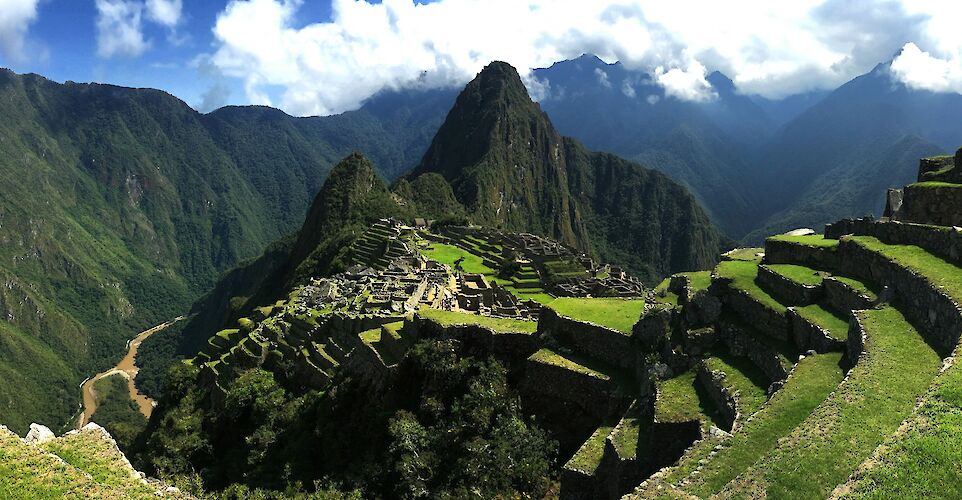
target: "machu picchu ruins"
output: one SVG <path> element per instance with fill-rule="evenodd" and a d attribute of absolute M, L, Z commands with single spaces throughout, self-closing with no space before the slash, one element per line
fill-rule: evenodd
<path fill-rule="evenodd" d="M 927 191 L 915 184 L 905 189 L 903 203 L 881 219 L 845 220 L 826 226 L 824 235 L 805 229 L 767 238 L 764 248 L 733 249 L 713 270 L 676 274 L 650 290 L 615 266 L 603 265 L 548 238 L 476 227 L 442 226 L 385 219 L 368 229 L 351 250 L 352 266 L 331 278 L 314 278 L 283 301 L 258 309 L 257 317 L 240 319 L 238 328 L 217 333 L 195 360 L 215 405 L 232 373 L 259 365 L 285 380 L 318 390 L 326 386 L 339 371 L 386 388 L 401 358 L 419 338 L 454 338 L 469 351 L 501 360 L 517 384 L 523 408 L 560 442 L 560 498 L 753 496 L 755 488 L 778 489 L 788 495 L 871 489 L 865 464 L 882 445 L 898 448 L 898 427 L 914 419 L 919 406 L 935 396 L 929 390 L 957 371 L 952 362 L 962 325 L 962 228 L 944 226 L 946 218 L 925 219 L 905 207 L 926 206 L 925 215 L 954 205 L 941 201 L 941 190 Z M 922 160 L 919 183 L 929 182 L 933 159 Z M 951 159 L 941 159 L 943 179 L 953 171 Z M 913 367 L 912 376 L 904 376 L 905 362 Z"/>

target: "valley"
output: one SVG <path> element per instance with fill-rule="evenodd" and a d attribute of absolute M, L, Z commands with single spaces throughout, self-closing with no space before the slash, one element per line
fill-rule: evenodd
<path fill-rule="evenodd" d="M 138 369 L 135 363 L 138 349 L 142 342 L 154 334 L 186 318 L 182 316 L 153 327 L 140 333 L 128 343 L 126 354 L 117 365 L 88 379 L 81 385 L 82 401 L 81 412 L 77 420 L 76 428 L 81 430 L 90 420 L 92 415 L 96 414 L 98 397 L 94 388 L 95 384 L 102 379 L 113 376 L 120 376 L 124 378 L 128 387 L 128 393 L 130 400 L 134 401 L 139 409 L 140 413 L 149 418 L 156 403 L 151 399 L 138 391 L 135 384 Z"/>

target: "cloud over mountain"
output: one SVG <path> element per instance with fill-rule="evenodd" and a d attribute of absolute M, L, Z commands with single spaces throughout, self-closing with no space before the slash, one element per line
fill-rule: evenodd
<path fill-rule="evenodd" d="M 816 89 L 831 89 L 866 71 L 906 46 L 894 75 L 910 87 L 953 92 L 962 86 L 962 76 L 932 74 L 935 64 L 960 66 L 962 39 L 953 25 L 959 13 L 950 3 L 927 0 L 802 0 L 788 3 L 757 0 L 730 2 L 631 0 L 442 0 L 385 0 L 377 4 L 362 0 L 332 0 L 330 20 L 312 23 L 320 9 L 317 3 L 300 0 L 229 0 L 213 26 L 214 49 L 200 56 L 222 74 L 242 81 L 248 102 L 276 105 L 296 115 L 330 114 L 356 108 L 367 98 L 385 88 L 442 87 L 464 84 L 491 60 L 504 60 L 518 67 L 535 97 L 551 91 L 532 78 L 530 70 L 589 52 L 609 62 L 620 61 L 628 68 L 648 72 L 671 99 L 710 101 L 714 93 L 705 76 L 716 69 L 731 77 L 739 91 L 775 98 Z M 181 0 L 98 0 L 98 6 L 136 6 L 136 15 L 119 16 L 102 47 L 103 54 L 137 54 L 148 45 L 138 28 L 141 10 L 149 20 L 165 26 L 177 25 Z"/>

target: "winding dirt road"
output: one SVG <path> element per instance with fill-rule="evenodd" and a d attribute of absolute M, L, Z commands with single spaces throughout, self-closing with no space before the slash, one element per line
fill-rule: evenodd
<path fill-rule="evenodd" d="M 138 348 L 146 338 L 185 318 L 182 316 L 156 326 L 142 332 L 128 343 L 128 351 L 124 358 L 115 366 L 88 379 L 82 384 L 83 410 L 78 418 L 77 427 L 78 429 L 87 424 L 97 408 L 97 398 L 94 386 L 96 382 L 104 378 L 117 374 L 127 379 L 129 396 L 138 406 L 141 413 L 149 418 L 154 406 L 154 401 L 141 393 L 136 389 L 134 381 L 138 371 L 135 361 Z"/>

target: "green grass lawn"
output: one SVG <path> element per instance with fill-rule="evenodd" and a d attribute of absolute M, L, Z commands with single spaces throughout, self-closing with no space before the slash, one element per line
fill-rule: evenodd
<path fill-rule="evenodd" d="M 630 333 L 634 325 L 639 319 L 645 308 L 644 299 L 589 298 L 561 297 L 551 302 L 549 306 L 559 314 L 580 321 L 587 321 L 625 333 Z"/>
<path fill-rule="evenodd" d="M 688 493 L 706 498 L 717 492 L 740 473 L 756 462 L 776 445 L 779 439 L 787 435 L 821 403 L 843 378 L 844 374 L 839 365 L 842 353 L 831 353 L 822 355 L 810 356 L 801 361 L 785 384 L 760 411 L 755 414 L 752 420 L 747 422 L 729 439 L 721 442 L 723 447 L 701 468 L 699 474 L 690 477 L 685 489 Z M 697 446 L 705 450 L 694 450 L 682 460 L 676 468 L 689 473 L 719 441 L 707 440 Z"/>
<path fill-rule="evenodd" d="M 420 249 L 421 253 L 427 258 L 448 266 L 454 270 L 454 263 L 460 258 L 465 258 L 461 265 L 464 272 L 468 273 L 488 275 L 492 276 L 496 274 L 494 270 L 483 263 L 483 258 L 459 247 L 447 244 L 434 242 L 430 247 Z"/>
<path fill-rule="evenodd" d="M 729 484 L 722 492 L 722 496 L 785 498 L 824 498 L 862 463 L 884 439 L 895 431 L 903 420 L 911 414 L 918 397 L 923 394 L 940 369 L 941 359 L 895 308 L 887 308 L 859 312 L 867 333 L 866 352 L 851 370 L 847 379 L 787 436 L 781 439 L 777 447 Z"/>
<path fill-rule="evenodd" d="M 444 326 L 472 324 L 486 327 L 497 333 L 535 333 L 537 329 L 537 322 L 531 321 L 489 317 L 470 313 L 453 311 L 445 311 L 428 308 L 421 308 L 418 313 L 422 317 L 432 320 Z"/>
<path fill-rule="evenodd" d="M 817 286 L 821 284 L 824 276 L 814 269 L 802 266 L 790 264 L 770 264 L 765 266 L 776 273 L 796 283 L 803 285 Z"/>
<path fill-rule="evenodd" d="M 603 457 L 606 439 L 614 428 L 614 424 L 606 424 L 597 428 L 583 445 L 579 449 L 566 465 L 567 468 L 583 471 L 589 474 L 593 474 L 600 463 Z"/>
<path fill-rule="evenodd" d="M 767 292 L 758 286 L 755 282 L 758 272 L 758 266 L 755 262 L 739 261 L 725 261 L 720 263 L 716 268 L 716 274 L 721 278 L 727 278 L 732 280 L 732 287 L 746 292 L 754 299 L 763 305 L 772 309 L 781 314 L 785 314 L 787 307 L 773 297 Z"/>
<path fill-rule="evenodd" d="M 654 291 L 656 296 L 656 300 L 660 303 L 677 306 L 679 302 L 679 296 L 676 294 L 667 290 L 670 282 L 670 278 L 665 278 L 655 287 Z"/>
<path fill-rule="evenodd" d="M 850 498 L 962 498 L 962 411 L 962 369 L 957 363 L 941 375 L 930 390 L 925 401 L 914 418 L 910 420 L 907 432 L 900 436 L 887 440 L 885 450 L 878 458 L 877 463 L 852 484 Z"/>
<path fill-rule="evenodd" d="M 838 240 L 827 239 L 822 235 L 791 236 L 783 235 L 769 237 L 766 241 L 776 241 L 812 247 L 827 248 L 836 248 L 840 244 Z"/>
<path fill-rule="evenodd" d="M 710 415 L 716 411 L 711 402 L 707 398 L 702 396 L 695 380 L 696 370 L 691 369 L 670 379 L 662 380 L 657 382 L 658 395 L 655 406 L 655 419 L 659 422 L 682 422 L 696 420 L 707 422 Z"/>
<path fill-rule="evenodd" d="M 821 327 L 829 332 L 832 338 L 845 341 L 848 337 L 849 321 L 845 318 L 839 316 L 825 308 L 817 304 L 813 304 L 807 306 L 795 308 L 796 312 L 803 318 L 816 325 Z"/>
<path fill-rule="evenodd" d="M 545 364 L 556 366 L 596 378 L 604 380 L 610 380 L 610 376 L 582 365 L 548 348 L 543 348 L 530 356 L 529 360 Z"/>

